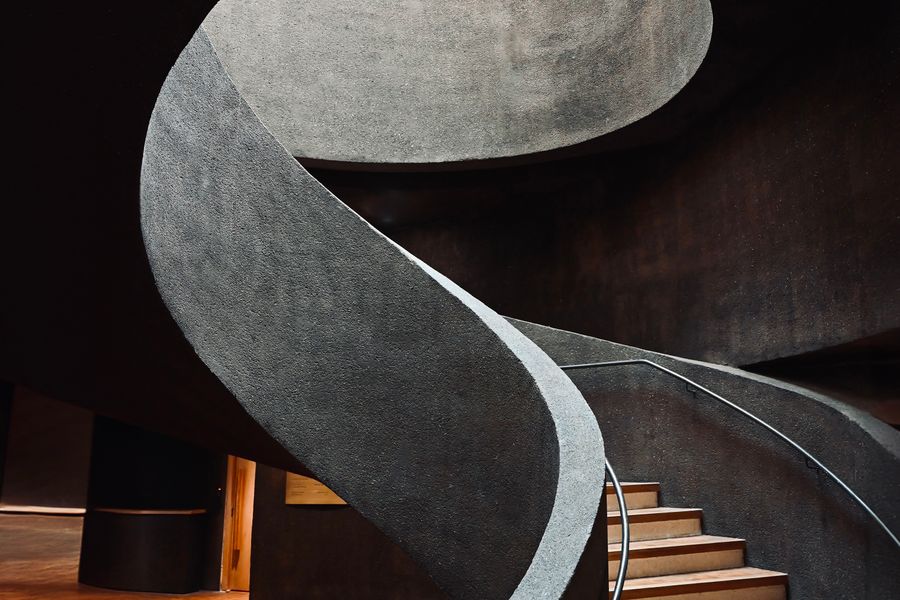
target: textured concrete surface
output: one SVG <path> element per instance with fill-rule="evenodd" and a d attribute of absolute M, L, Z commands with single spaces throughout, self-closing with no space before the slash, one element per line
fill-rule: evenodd
<path fill-rule="evenodd" d="M 880 528 L 829 479 L 808 468 L 797 454 L 757 425 L 706 396 L 689 394 L 682 383 L 646 367 L 634 366 L 569 372 L 597 415 L 612 461 L 621 479 L 663 481 L 661 502 L 668 506 L 702 506 L 707 533 L 747 538 L 749 565 L 788 572 L 790 579 L 790 597 L 795 600 L 834 598 L 877 600 L 896 597 L 896 583 L 900 574 L 900 552 Z M 772 424 L 807 449 L 855 490 L 896 533 L 900 528 L 900 432 L 858 410 L 807 390 L 737 369 L 676 358 L 521 321 L 510 320 L 560 364 L 568 364 L 644 357 L 697 381 Z"/>
<path fill-rule="evenodd" d="M 567 585 L 592 527 L 601 491 L 605 455 L 596 421 L 576 388 L 541 350 L 492 311 L 377 232 L 313 179 L 264 127 L 238 93 L 201 30 L 185 50 L 164 84 L 148 130 L 141 180 L 142 225 L 148 255 L 162 297 L 198 355 L 240 401 L 249 414 L 300 461 L 399 544 L 454 598 L 559 597 Z"/>
<path fill-rule="evenodd" d="M 283 600 L 295 598 L 305 600 L 444 600 L 448 598 L 420 566 L 370 522 L 350 506 L 330 507 L 285 505 L 285 472 L 258 464 L 256 475 L 253 524 L 252 590 L 253 600 Z"/>
<path fill-rule="evenodd" d="M 288 1 L 224 0 L 213 9 L 204 25 L 237 87 L 275 136 L 296 156 L 339 161 L 387 163 L 427 163 L 514 156 L 566 146 L 608 133 L 643 117 L 662 106 L 688 82 L 704 58 L 712 33 L 712 11 L 708 1 L 566 0 L 522 1 L 457 0 L 437 3 L 419 0 L 360 2 L 341 0 L 323 3 Z"/>
<path fill-rule="evenodd" d="M 900 3 L 889 3 L 871 14 L 849 4 L 833 12 L 813 10 L 814 26 L 794 17 L 791 26 L 793 44 L 728 102 L 675 141 L 643 149 L 512 169 L 446 174 L 377 173 L 345 176 L 334 171 L 322 181 L 346 202 L 370 215 L 384 214 L 380 227 L 391 237 L 502 314 L 670 354 L 732 365 L 744 365 L 836 346 L 900 327 L 900 172 L 896 157 L 900 155 L 900 77 L 885 77 L 883 73 L 900 73 Z M 716 32 L 726 32 L 717 11 Z"/>

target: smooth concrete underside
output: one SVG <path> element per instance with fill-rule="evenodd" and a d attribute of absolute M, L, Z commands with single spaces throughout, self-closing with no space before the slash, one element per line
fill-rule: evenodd
<path fill-rule="evenodd" d="M 141 216 L 146 248 L 161 296 L 199 356 L 258 422 L 294 456 L 402 546 L 454 598 L 559 597 L 565 589 L 591 531 L 600 498 L 605 460 L 597 422 L 575 386 L 538 347 L 488 308 L 383 236 L 315 181 L 262 125 L 233 85 L 201 30 L 182 54 L 163 86 L 147 134 L 141 181 Z"/>
<path fill-rule="evenodd" d="M 540 0 L 480 0 L 373 2 L 334 0 L 326 3 L 288 0 L 221 0 L 203 24 L 241 94 L 276 137 L 297 157 L 368 163 L 434 163 L 515 156 L 564 147 L 600 136 L 647 116 L 672 98 L 693 76 L 705 56 L 711 37 L 713 19 L 709 0 Z"/>

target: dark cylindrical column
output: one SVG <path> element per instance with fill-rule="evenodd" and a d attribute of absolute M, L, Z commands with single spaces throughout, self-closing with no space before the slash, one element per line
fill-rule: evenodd
<path fill-rule="evenodd" d="M 173 593 L 186 593 L 204 589 L 218 589 L 222 526 L 221 502 L 225 463 L 224 458 L 180 441 L 98 416 L 95 422 L 87 506 L 82 541 L 78 581 L 90 585 L 117 589 Z"/>

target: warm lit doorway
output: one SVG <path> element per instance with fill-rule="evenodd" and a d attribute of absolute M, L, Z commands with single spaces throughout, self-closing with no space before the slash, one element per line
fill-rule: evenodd
<path fill-rule="evenodd" d="M 251 540 L 256 462 L 229 455 L 228 459 L 221 585 L 222 590 L 229 590 L 250 591 L 250 574 Z"/>

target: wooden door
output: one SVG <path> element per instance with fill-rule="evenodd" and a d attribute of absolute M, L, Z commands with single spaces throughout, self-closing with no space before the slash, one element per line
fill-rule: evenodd
<path fill-rule="evenodd" d="M 235 590 L 250 591 L 250 565 L 253 506 L 256 463 L 239 457 L 229 456 L 226 489 L 226 497 L 221 586 L 223 590 Z"/>

